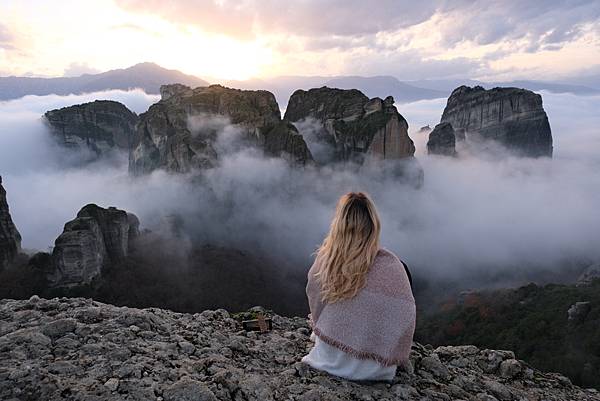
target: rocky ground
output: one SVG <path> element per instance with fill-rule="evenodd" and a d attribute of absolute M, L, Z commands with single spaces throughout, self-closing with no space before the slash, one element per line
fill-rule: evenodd
<path fill-rule="evenodd" d="M 0 300 L 0 400 L 203 400 L 460 400 L 600 400 L 600 392 L 575 387 L 563 376 L 534 370 L 509 351 L 481 350 L 472 346 L 440 347 L 436 349 L 415 343 L 411 357 L 413 372 L 399 372 L 392 383 L 353 383 L 313 370 L 298 362 L 311 346 L 306 320 L 302 318 L 284 318 L 273 314 L 274 330 L 267 334 L 245 333 L 238 319 L 224 310 L 206 311 L 196 314 L 182 314 L 160 309 L 137 309 L 113 306 L 81 298 L 41 299 L 36 296 L 24 301 Z"/>

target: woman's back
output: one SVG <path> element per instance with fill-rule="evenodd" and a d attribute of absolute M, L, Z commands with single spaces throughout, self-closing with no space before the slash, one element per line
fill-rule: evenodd
<path fill-rule="evenodd" d="M 411 346 L 415 323 L 415 304 L 409 281 L 403 265 L 397 257 L 389 251 L 380 249 L 368 273 L 365 286 L 352 298 L 332 303 L 323 302 L 320 296 L 321 288 L 316 274 L 319 268 L 318 258 L 309 273 L 307 292 L 311 313 L 311 322 L 314 332 L 319 340 L 344 352 L 357 359 L 377 362 L 384 367 L 407 363 Z"/>
<path fill-rule="evenodd" d="M 312 366 L 346 378 L 361 380 L 388 380 L 394 377 L 396 365 L 407 364 L 415 327 L 415 304 L 408 275 L 402 262 L 392 253 L 379 247 L 380 222 L 373 202 L 364 193 L 349 193 L 340 198 L 328 233 L 318 250 L 316 259 L 308 274 L 307 295 L 311 312 L 311 326 L 316 337 L 315 346 L 303 360 Z"/>

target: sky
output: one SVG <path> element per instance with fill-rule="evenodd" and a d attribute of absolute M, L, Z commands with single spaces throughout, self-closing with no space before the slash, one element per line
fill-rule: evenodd
<path fill-rule="evenodd" d="M 202 77 L 229 79 L 265 78 L 283 75 L 391 75 L 404 80 L 448 78 L 472 78 L 493 81 L 517 79 L 552 79 L 600 72 L 600 1 L 596 0 L 477 0 L 431 1 L 379 0 L 375 2 L 360 0 L 187 0 L 173 1 L 151 0 L 88 0 L 84 1 L 2 0 L 0 4 L 0 76 L 71 76 L 125 67 L 147 61 Z"/>

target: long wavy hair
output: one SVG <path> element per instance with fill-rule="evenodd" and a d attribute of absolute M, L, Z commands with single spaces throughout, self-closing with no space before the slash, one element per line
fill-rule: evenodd
<path fill-rule="evenodd" d="M 321 295 L 324 302 L 332 303 L 343 300 L 352 298 L 366 285 L 366 276 L 379 250 L 380 221 L 374 204 L 366 194 L 361 192 L 356 193 L 352 192 L 341 197 L 337 204 L 335 215 L 331 223 L 329 232 L 316 252 L 319 265 L 316 275 L 321 287 Z"/>

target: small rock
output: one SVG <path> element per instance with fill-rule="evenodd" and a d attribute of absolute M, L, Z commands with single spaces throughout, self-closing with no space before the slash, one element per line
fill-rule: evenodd
<path fill-rule="evenodd" d="M 492 381 L 484 381 L 484 385 L 488 391 L 492 393 L 495 397 L 501 400 L 508 400 L 512 399 L 512 395 L 509 389 L 504 385 L 498 382 Z"/>
<path fill-rule="evenodd" d="M 450 377 L 450 373 L 447 367 L 443 365 L 437 356 L 429 356 L 422 359 L 420 363 L 420 368 L 430 372 L 436 377 L 442 379 L 446 380 Z"/>
<path fill-rule="evenodd" d="M 185 378 L 178 381 L 163 391 L 164 401 L 218 401 L 214 394 L 205 384 L 188 378 Z"/>
<path fill-rule="evenodd" d="M 487 373 L 492 373 L 496 371 L 499 367 L 501 362 L 506 359 L 514 359 L 515 357 L 513 351 L 494 350 L 490 350 L 486 349 L 486 350 L 481 351 L 477 361 L 480 367 Z"/>
<path fill-rule="evenodd" d="M 294 366 L 295 369 L 298 376 L 303 377 L 308 377 L 310 373 L 310 369 L 309 366 L 301 362 L 297 362 Z"/>
<path fill-rule="evenodd" d="M 42 332 L 49 337 L 53 339 L 59 338 L 70 332 L 76 331 L 77 324 L 76 320 L 69 318 L 67 319 L 62 319 L 56 320 L 47 324 L 42 328 Z"/>
<path fill-rule="evenodd" d="M 33 295 L 29 298 L 29 302 L 33 304 L 35 304 L 39 302 L 40 301 L 40 297 L 37 295 Z"/>
<path fill-rule="evenodd" d="M 195 351 L 195 346 L 189 342 L 185 341 L 183 341 L 178 343 L 179 349 L 180 347 L 181 352 L 187 355 L 192 355 Z"/>
<path fill-rule="evenodd" d="M 48 366 L 48 370 L 50 373 L 57 374 L 65 374 L 72 373 L 78 370 L 76 366 L 69 362 L 65 361 L 58 361 L 53 363 Z"/>
<path fill-rule="evenodd" d="M 511 379 L 518 375 L 522 370 L 522 365 L 518 360 L 514 359 L 508 359 L 501 362 L 499 369 L 500 376 L 504 378 Z"/>
<path fill-rule="evenodd" d="M 119 379 L 115 378 L 111 378 L 105 382 L 104 385 L 106 387 L 111 391 L 116 391 L 118 388 L 120 383 Z"/>

